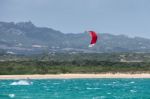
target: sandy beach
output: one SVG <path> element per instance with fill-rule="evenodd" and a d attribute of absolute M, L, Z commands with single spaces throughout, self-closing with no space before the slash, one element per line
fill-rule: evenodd
<path fill-rule="evenodd" d="M 150 74 L 122 74 L 118 73 L 114 74 L 108 73 L 106 74 L 51 74 L 41 75 L 37 74 L 33 75 L 0 75 L 0 79 L 2 80 L 3 79 L 28 79 L 26 78 L 35 79 L 65 79 L 80 78 L 150 78 Z"/>

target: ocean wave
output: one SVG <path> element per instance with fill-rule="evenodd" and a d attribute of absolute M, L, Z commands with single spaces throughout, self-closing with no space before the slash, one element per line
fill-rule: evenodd
<path fill-rule="evenodd" d="M 15 96 L 15 94 L 9 94 L 7 95 L 11 98 L 14 98 Z"/>
<path fill-rule="evenodd" d="M 136 82 L 132 81 L 129 83 L 133 84 Z"/>
<path fill-rule="evenodd" d="M 90 90 L 97 90 L 102 88 L 93 88 L 89 87 L 85 89 Z"/>
<path fill-rule="evenodd" d="M 13 82 L 9 85 L 31 85 L 32 83 L 32 82 L 24 80 L 20 80 L 16 82 Z"/>
<path fill-rule="evenodd" d="M 130 90 L 131 94 L 132 93 L 138 92 L 135 90 Z"/>

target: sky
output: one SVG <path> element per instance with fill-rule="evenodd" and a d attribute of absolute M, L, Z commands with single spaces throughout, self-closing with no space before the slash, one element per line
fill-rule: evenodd
<path fill-rule="evenodd" d="M 150 38 L 150 0 L 0 0 L 0 21 L 9 22 L 13 22 L 30 21 L 34 24 L 41 27 L 47 27 L 55 29 L 60 31 L 64 33 L 81 33 L 87 30 L 92 30 L 96 31 L 100 33 L 107 33 L 116 34 L 114 35 L 122 34 L 127 35 L 132 37 L 137 36 L 143 37 Z"/>

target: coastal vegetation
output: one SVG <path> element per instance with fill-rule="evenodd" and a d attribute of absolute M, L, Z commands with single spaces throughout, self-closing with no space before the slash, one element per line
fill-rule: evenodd
<path fill-rule="evenodd" d="M 53 53 L 49 54 L 43 53 L 45 54 L 28 56 L 18 55 L 19 56 L 13 55 L 1 55 L 0 58 L 0 75 L 20 74 L 51 74 L 70 73 L 150 73 L 150 61 L 149 63 L 150 56 L 149 58 L 150 54 L 148 53 Z"/>

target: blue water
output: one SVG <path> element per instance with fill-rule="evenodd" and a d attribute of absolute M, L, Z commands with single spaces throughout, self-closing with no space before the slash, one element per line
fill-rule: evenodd
<path fill-rule="evenodd" d="M 30 83 L 29 81 L 9 80 L 0 80 L 0 99 L 150 99 L 150 79 L 47 79 L 45 80 L 30 80 Z"/>

